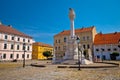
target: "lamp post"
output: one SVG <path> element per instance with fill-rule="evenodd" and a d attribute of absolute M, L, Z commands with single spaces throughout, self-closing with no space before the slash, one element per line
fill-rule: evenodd
<path fill-rule="evenodd" d="M 79 65 L 78 70 L 80 70 L 80 57 L 79 48 L 80 38 L 78 36 L 77 38 L 76 41 L 77 39 L 78 49 L 78 67 Z"/>
<path fill-rule="evenodd" d="M 23 61 L 23 69 L 25 66 L 25 51 L 26 53 L 25 48 L 26 44 L 24 42 L 23 44 L 23 48 L 24 52 Z"/>
<path fill-rule="evenodd" d="M 84 49 L 81 45 L 81 65 L 82 63 L 82 55 L 84 51 Z"/>
<path fill-rule="evenodd" d="M 104 49 L 102 47 L 101 50 L 101 59 L 103 63 L 103 53 Z"/>

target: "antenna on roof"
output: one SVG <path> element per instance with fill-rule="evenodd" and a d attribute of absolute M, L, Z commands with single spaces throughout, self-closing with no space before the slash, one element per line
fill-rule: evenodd
<path fill-rule="evenodd" d="M 84 27 L 83 25 L 81 29 L 84 29 Z"/>
<path fill-rule="evenodd" d="M 113 33 L 116 34 L 117 34 L 117 32 Z"/>

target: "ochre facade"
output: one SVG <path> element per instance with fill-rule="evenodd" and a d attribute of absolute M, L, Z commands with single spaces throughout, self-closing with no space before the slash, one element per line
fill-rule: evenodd
<path fill-rule="evenodd" d="M 84 49 L 85 50 L 86 50 L 90 49 L 92 53 L 93 51 L 93 46 L 95 35 L 97 34 L 96 31 L 95 27 L 94 26 L 90 26 L 92 27 L 84 28 L 76 29 L 75 31 L 75 35 L 80 37 L 80 43 Z M 70 30 L 65 30 L 67 31 L 63 31 L 59 33 L 54 36 L 54 50 L 55 48 L 54 52 L 56 59 L 62 59 L 65 55 L 66 47 L 66 43 L 68 39 L 70 36 Z"/>
<path fill-rule="evenodd" d="M 34 43 L 33 44 L 32 49 L 33 47 L 32 55 L 32 59 L 47 59 L 44 55 L 43 57 L 43 52 L 48 51 L 53 52 L 53 47 L 50 45 L 38 42 Z"/>

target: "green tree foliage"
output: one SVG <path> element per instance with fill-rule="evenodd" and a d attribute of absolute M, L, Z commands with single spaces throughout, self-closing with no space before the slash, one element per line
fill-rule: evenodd
<path fill-rule="evenodd" d="M 46 52 L 43 52 L 43 54 L 46 58 L 47 56 L 47 60 L 49 56 L 50 58 L 52 56 L 52 52 L 48 51 L 44 51 Z"/>
<path fill-rule="evenodd" d="M 113 52 L 112 55 L 117 56 L 119 56 L 119 53 L 117 52 Z"/>

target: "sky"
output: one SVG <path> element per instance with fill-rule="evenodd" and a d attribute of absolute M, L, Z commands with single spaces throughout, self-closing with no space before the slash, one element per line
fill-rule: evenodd
<path fill-rule="evenodd" d="M 100 32 L 105 33 L 120 32 L 120 0 L 0 0 L 0 21 L 5 25 L 12 25 L 12 27 L 28 35 L 33 37 L 33 39 L 37 42 L 41 42 L 53 45 L 54 41 L 54 35 L 55 35 L 64 30 L 70 30 L 70 21 L 68 16 L 69 10 L 69 8 L 73 8 L 75 12 L 76 16 L 75 21 L 75 29 L 86 27 L 95 26 L 98 33 Z"/>

